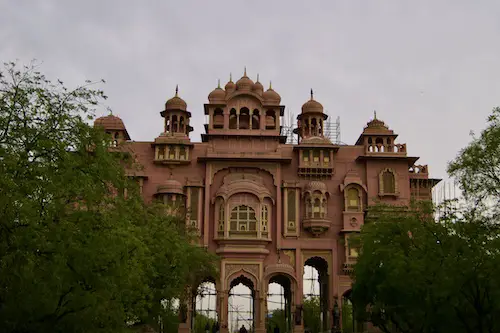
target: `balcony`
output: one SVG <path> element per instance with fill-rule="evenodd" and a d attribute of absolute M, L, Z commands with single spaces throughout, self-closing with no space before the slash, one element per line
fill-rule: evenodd
<path fill-rule="evenodd" d="M 342 272 L 343 270 L 344 275 L 352 275 L 354 271 L 354 267 L 355 263 L 351 262 L 347 262 L 349 263 L 345 263 L 344 262 Z"/>
<path fill-rule="evenodd" d="M 310 232 L 316 237 L 318 237 L 330 229 L 332 223 L 328 217 L 324 216 L 323 217 L 319 216 L 312 216 L 310 217 L 305 217 L 302 222 L 304 228 Z"/>

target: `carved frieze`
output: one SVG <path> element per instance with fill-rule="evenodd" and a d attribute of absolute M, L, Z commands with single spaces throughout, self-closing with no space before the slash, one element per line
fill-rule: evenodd
<path fill-rule="evenodd" d="M 224 169 L 241 168 L 246 168 L 244 169 L 252 168 L 261 169 L 268 172 L 273 178 L 274 186 L 278 186 L 277 168 L 277 164 L 265 163 L 254 163 L 256 164 L 249 163 L 237 162 L 233 162 L 228 165 L 228 163 L 216 163 L 218 162 L 212 164 L 210 178 L 210 184 L 212 184 L 215 176 L 218 172 Z"/>
<path fill-rule="evenodd" d="M 257 278 L 259 277 L 259 265 L 257 264 L 226 264 L 225 267 L 225 277 L 226 279 L 235 273 L 242 270 L 252 274 Z"/>

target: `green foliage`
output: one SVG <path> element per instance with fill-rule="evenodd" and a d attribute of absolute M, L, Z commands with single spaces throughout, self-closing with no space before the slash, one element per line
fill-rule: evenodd
<path fill-rule="evenodd" d="M 456 159 L 449 164 L 448 170 L 449 174 L 457 179 L 463 194 L 470 204 L 472 208 L 478 212 L 492 214 L 497 216 L 500 212 L 499 208 L 500 200 L 500 108 L 498 107 L 493 109 L 493 113 L 489 116 L 487 126 L 481 133 L 479 137 L 474 137 L 471 143 L 466 147 L 460 151 Z"/>
<path fill-rule="evenodd" d="M 488 120 L 488 127 L 458 154 L 457 158 L 449 165 L 448 171 L 459 183 L 464 197 L 459 205 L 446 203 L 446 215 L 436 222 L 428 204 L 412 205 L 403 209 L 378 205 L 371 208 L 359 239 L 362 250 L 354 271 L 353 301 L 357 318 L 369 320 L 385 332 L 500 332 L 500 225 L 499 221 L 500 181 L 500 108 L 495 108 Z"/>
<path fill-rule="evenodd" d="M 377 213 L 368 218 L 362 231 L 360 239 L 363 249 L 355 268 L 355 281 L 352 294 L 357 318 L 368 320 L 386 332 L 492 332 L 499 329 L 499 320 L 493 316 L 500 311 L 500 302 L 498 298 L 500 287 L 498 278 L 500 274 L 500 228 L 478 219 L 472 220 L 470 215 L 449 215 L 447 219 L 436 223 L 428 206 L 423 204 L 409 206 L 406 212 L 398 211 L 382 206 L 375 207 Z"/>
<path fill-rule="evenodd" d="M 271 317 L 268 317 L 267 322 L 267 332 L 270 333 L 274 333 L 275 328 L 278 327 L 280 333 L 283 333 L 287 332 L 286 317 L 286 315 L 285 310 L 281 309 L 272 310 Z"/>
<path fill-rule="evenodd" d="M 352 303 L 348 302 L 343 302 L 342 307 L 342 332 L 345 333 L 349 333 L 353 332 L 354 327 L 353 318 L 353 310 Z"/>
<path fill-rule="evenodd" d="M 167 216 L 163 207 L 156 205 L 146 206 L 140 196 L 135 183 L 124 175 L 123 156 L 110 153 L 106 144 L 110 140 L 103 132 L 88 125 L 86 121 L 92 118 L 94 110 L 105 97 L 102 91 L 90 89 L 90 82 L 73 90 L 66 89 L 62 82 L 52 83 L 32 66 L 20 70 L 11 62 L 0 74 L 0 273 L 0 326 L 3 332 L 108 332 L 121 330 L 129 319 L 155 323 L 162 313 L 161 300 L 183 296 L 185 282 L 195 281 L 195 274 L 213 274 L 213 258 L 203 249 L 192 244 L 192 236 L 183 229 L 183 221 L 175 217 Z M 128 196 L 123 195 L 126 188 Z"/>
<path fill-rule="evenodd" d="M 303 313 L 304 329 L 312 333 L 318 333 L 322 331 L 321 318 L 321 311 L 320 298 L 316 296 L 317 297 L 311 297 L 304 299 L 303 308 Z"/>
<path fill-rule="evenodd" d="M 194 318 L 194 333 L 205 333 L 206 331 L 207 326 L 210 333 L 212 332 L 212 327 L 216 324 L 216 320 L 198 312 Z"/>

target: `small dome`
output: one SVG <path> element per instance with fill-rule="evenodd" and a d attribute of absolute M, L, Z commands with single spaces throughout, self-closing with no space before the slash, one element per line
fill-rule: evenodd
<path fill-rule="evenodd" d="M 323 113 L 323 108 L 322 104 L 313 99 L 313 92 L 311 88 L 311 99 L 302 105 L 302 113 Z"/>
<path fill-rule="evenodd" d="M 118 117 L 111 114 L 106 116 L 95 119 L 94 123 L 94 127 L 98 127 L 99 126 L 105 128 L 103 129 L 112 130 L 126 130 L 125 126 L 121 118 Z"/>
<path fill-rule="evenodd" d="M 388 127 L 383 121 L 378 119 L 375 117 L 374 119 L 367 123 L 367 128 L 374 129 L 388 129 Z"/>
<path fill-rule="evenodd" d="M 225 99 L 226 92 L 220 87 L 220 80 L 218 86 L 218 87 L 211 92 L 208 96 L 209 101 L 211 102 L 216 101 L 220 101 Z"/>
<path fill-rule="evenodd" d="M 186 111 L 187 107 L 186 103 L 183 99 L 178 96 L 178 87 L 176 87 L 176 89 L 175 96 L 168 100 L 165 105 L 165 110 L 179 110 Z"/>
<path fill-rule="evenodd" d="M 256 82 L 255 82 L 252 88 L 253 91 L 260 95 L 262 95 L 264 89 L 262 84 L 258 81 Z"/>
<path fill-rule="evenodd" d="M 225 86 L 225 88 L 224 88 L 227 93 L 231 93 L 232 92 L 236 89 L 236 85 L 235 84 L 232 80 L 231 76 L 230 75 L 230 80 L 228 82 Z"/>
<path fill-rule="evenodd" d="M 270 104 L 274 104 L 278 105 L 281 101 L 281 97 L 280 96 L 277 92 L 272 89 L 271 82 L 269 88 L 269 89 L 263 93 L 263 98 L 266 102 Z"/>
<path fill-rule="evenodd" d="M 182 184 L 176 180 L 172 179 L 168 179 L 164 184 L 158 186 L 157 189 L 156 194 L 167 194 L 165 193 L 173 194 L 177 194 L 184 195 L 184 189 Z"/>
<path fill-rule="evenodd" d="M 306 187 L 306 190 L 312 191 L 316 191 L 327 192 L 327 188 L 326 184 L 320 181 L 312 181 L 308 183 Z"/>

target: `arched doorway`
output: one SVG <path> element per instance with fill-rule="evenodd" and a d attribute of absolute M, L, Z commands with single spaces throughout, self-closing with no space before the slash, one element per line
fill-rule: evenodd
<path fill-rule="evenodd" d="M 285 275 L 279 274 L 274 276 L 269 279 L 267 298 L 266 329 L 268 333 L 273 333 L 277 327 L 280 333 L 288 332 L 292 332 L 293 323 L 292 320 L 292 285 L 290 279 Z"/>
<path fill-rule="evenodd" d="M 342 299 L 342 332 L 348 333 L 363 332 L 364 330 L 364 323 L 361 321 L 357 321 L 356 318 L 351 296 L 352 296 L 352 290 L 348 290 L 343 294 Z"/>
<path fill-rule="evenodd" d="M 212 332 L 212 328 L 218 324 L 217 303 L 217 292 L 214 280 L 209 279 L 199 285 L 193 293 L 193 304 L 192 329 L 192 333 L 205 333 L 207 330 Z"/>
<path fill-rule="evenodd" d="M 318 257 L 312 257 L 307 260 L 304 265 L 303 286 L 303 294 L 304 298 L 303 303 L 303 310 L 304 328 L 307 332 L 314 333 L 324 332 L 329 330 L 329 299 L 328 264 L 325 259 Z"/>
<path fill-rule="evenodd" d="M 238 332 L 243 325 L 249 333 L 254 331 L 255 321 L 255 287 L 253 282 L 248 277 L 242 275 L 232 280 L 231 285 L 230 283 L 228 302 L 228 326 L 229 332 Z"/>

